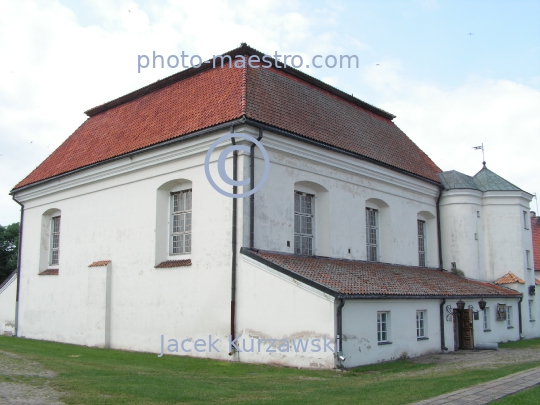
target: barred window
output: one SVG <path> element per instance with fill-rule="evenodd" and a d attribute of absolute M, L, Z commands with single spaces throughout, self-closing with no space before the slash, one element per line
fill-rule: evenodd
<path fill-rule="evenodd" d="M 490 331 L 490 317 L 489 319 L 490 313 L 490 308 L 486 307 L 483 311 L 483 327 L 484 331 Z"/>
<path fill-rule="evenodd" d="M 171 193 L 171 211 L 172 215 L 171 228 L 171 254 L 182 254 L 191 253 L 192 212 L 192 189 Z"/>
<path fill-rule="evenodd" d="M 507 327 L 509 328 L 513 327 L 512 311 L 512 307 L 511 306 L 507 306 L 506 308 L 507 318 Z"/>
<path fill-rule="evenodd" d="M 416 320 L 417 338 L 425 338 L 426 336 L 426 330 L 425 326 L 426 316 L 426 311 L 424 310 L 419 310 L 417 311 L 416 312 Z"/>
<path fill-rule="evenodd" d="M 379 248 L 378 243 L 379 237 L 378 233 L 379 233 L 378 225 L 379 221 L 378 216 L 378 210 L 370 208 L 366 208 L 366 229 L 367 251 L 367 261 L 379 261 Z"/>
<path fill-rule="evenodd" d="M 377 315 L 377 331 L 378 343 L 383 343 L 388 342 L 388 312 L 378 312 Z"/>
<path fill-rule="evenodd" d="M 59 265 L 59 251 L 60 229 L 60 216 L 51 218 L 51 234 L 50 265 Z"/>
<path fill-rule="evenodd" d="M 314 215 L 313 204 L 314 196 L 312 195 L 295 191 L 294 210 L 295 210 L 294 219 L 294 248 L 295 254 L 306 255 L 313 255 L 313 221 Z"/>
<path fill-rule="evenodd" d="M 417 220 L 418 234 L 418 238 L 419 260 L 419 266 L 424 267 L 426 266 L 426 234 L 425 230 L 426 226 L 425 221 L 421 220 Z"/>

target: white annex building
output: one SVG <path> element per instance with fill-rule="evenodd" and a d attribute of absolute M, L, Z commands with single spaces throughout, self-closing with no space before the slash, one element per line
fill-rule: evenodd
<path fill-rule="evenodd" d="M 540 299 L 536 296 L 529 203 L 533 197 L 484 167 L 473 177 L 457 172 L 443 172 L 392 121 L 394 116 L 292 68 L 280 65 L 265 69 L 259 62 L 263 54 L 245 45 L 223 55 L 225 67 L 203 63 L 85 112 L 90 117 L 51 155 L 10 192 L 22 206 L 21 249 L 15 331 L 17 336 L 92 346 L 314 368 L 351 367 L 408 356 L 475 348 L 487 344 L 540 336 Z M 217 138 L 234 132 L 235 136 L 222 142 L 211 155 L 208 171 L 219 187 L 227 192 L 248 193 L 270 168 L 267 180 L 255 194 L 237 199 L 222 195 L 211 185 L 205 172 L 205 156 Z M 217 175 L 220 163 L 237 186 L 229 186 Z M 244 137 L 248 135 L 258 140 L 269 154 L 267 164 L 262 150 Z"/>

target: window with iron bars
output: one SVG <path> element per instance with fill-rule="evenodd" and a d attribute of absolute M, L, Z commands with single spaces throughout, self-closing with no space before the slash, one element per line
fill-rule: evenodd
<path fill-rule="evenodd" d="M 295 191 L 294 199 L 294 208 L 295 212 L 294 217 L 294 248 L 295 254 L 306 255 L 313 255 L 313 220 L 314 216 L 313 214 L 314 210 L 313 208 L 314 196 L 312 195 Z"/>
<path fill-rule="evenodd" d="M 425 225 L 425 221 L 419 220 L 417 221 L 418 227 L 418 238 L 419 260 L 419 266 L 424 267 L 426 266 L 426 256 Z"/>
<path fill-rule="evenodd" d="M 171 255 L 191 253 L 192 212 L 192 189 L 171 193 L 171 211 L 172 215 L 171 238 Z"/>
<path fill-rule="evenodd" d="M 59 249 L 60 227 L 60 216 L 52 217 L 51 224 L 51 244 L 50 261 L 50 265 L 59 265 Z"/>
<path fill-rule="evenodd" d="M 378 216 L 378 210 L 370 208 L 366 208 L 366 230 L 367 252 L 367 261 L 379 261 L 379 248 L 378 244 L 379 234 L 378 225 L 379 221 Z"/>

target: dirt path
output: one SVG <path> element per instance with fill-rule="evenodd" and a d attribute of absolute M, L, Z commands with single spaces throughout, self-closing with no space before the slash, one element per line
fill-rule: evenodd
<path fill-rule="evenodd" d="M 60 393 L 49 387 L 49 381 L 56 376 L 54 373 L 45 369 L 41 364 L 27 360 L 17 355 L 8 352 L 0 351 L 0 375 L 4 381 L 0 382 L 0 404 L 19 405 L 64 405 L 59 401 Z"/>

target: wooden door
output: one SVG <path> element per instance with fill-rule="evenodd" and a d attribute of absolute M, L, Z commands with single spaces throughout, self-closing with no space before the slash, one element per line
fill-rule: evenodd
<path fill-rule="evenodd" d="M 459 337 L 460 349 L 474 349 L 473 319 L 473 314 L 471 309 L 465 309 L 459 312 Z"/>

